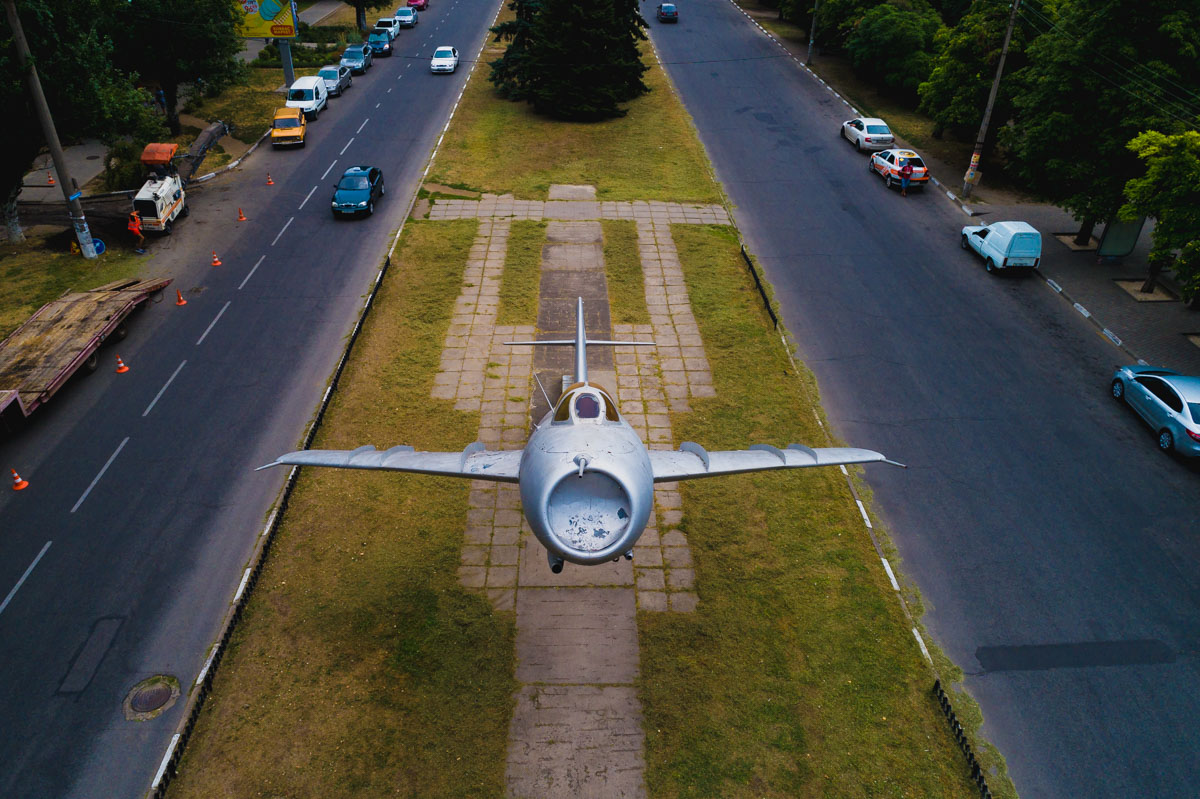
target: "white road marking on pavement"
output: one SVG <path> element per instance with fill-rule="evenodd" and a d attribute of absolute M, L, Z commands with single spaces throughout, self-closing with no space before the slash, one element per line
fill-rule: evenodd
<path fill-rule="evenodd" d="M 350 139 L 340 152 L 339 155 L 343 155 L 348 148 L 352 143 L 354 141 L 354 137 L 351 137 Z"/>
<path fill-rule="evenodd" d="M 895 591 L 899 592 L 900 588 L 889 563 L 886 558 L 881 558 L 884 567 L 892 586 Z"/>
<path fill-rule="evenodd" d="M 298 210 L 302 210 L 305 205 L 311 197 L 318 187 L 315 184 L 310 191 L 300 205 L 299 204 Z"/>
<path fill-rule="evenodd" d="M 230 305 L 232 301 L 227 301 L 204 332 L 201 337 L 197 340 L 196 345 L 199 346 L 211 331 L 217 322 Z"/>
<path fill-rule="evenodd" d="M 322 175 L 320 179 L 324 180 L 337 162 L 337 159 L 334 160 L 325 171 Z"/>
<path fill-rule="evenodd" d="M 361 131 L 369 121 L 369 117 L 366 117 L 362 123 L 356 131 L 356 135 L 361 132 Z"/>
<path fill-rule="evenodd" d="M 142 414 L 142 417 L 146 417 L 170 385 L 180 372 L 187 362 L 185 358 L 162 387 Z"/>
<path fill-rule="evenodd" d="M 48 540 L 41 550 L 8 594 L 0 605 L 0 614 L 4 611 L 20 588 L 49 548 L 53 542 Z"/>
<path fill-rule="evenodd" d="M 180 737 L 180 733 L 175 733 L 172 738 L 169 746 L 165 753 L 151 785 L 151 790 L 157 789 L 164 775 L 170 760 L 178 744 Z"/>
<path fill-rule="evenodd" d="M 79 508 L 107 470 L 120 452 L 130 439 L 127 435 L 122 441 L 78 500 L 72 508 L 70 513 L 74 513 Z"/>
<path fill-rule="evenodd" d="M 271 246 L 275 245 L 279 239 L 290 225 L 294 219 L 294 217 L 290 217 L 288 221 L 284 225 L 273 241 L 272 240 Z"/>
<path fill-rule="evenodd" d="M 377 110 L 380 107 L 381 103 L 377 103 L 375 107 Z"/>
<path fill-rule="evenodd" d="M 257 269 L 265 259 L 265 254 L 258 259 L 258 260 L 239 286 L 237 290 L 241 290 L 246 284 Z"/>

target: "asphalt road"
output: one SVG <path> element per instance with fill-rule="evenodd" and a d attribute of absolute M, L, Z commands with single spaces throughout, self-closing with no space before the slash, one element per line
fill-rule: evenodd
<path fill-rule="evenodd" d="M 147 790 L 183 708 L 182 701 L 152 722 L 126 722 L 121 704 L 132 687 L 147 676 L 170 674 L 188 690 L 200 670 L 286 471 L 252 472 L 254 468 L 295 447 L 309 424 L 349 333 L 495 12 L 495 0 L 441 0 L 396 39 L 397 56 L 381 60 L 310 126 L 308 147 L 293 152 L 260 149 L 236 172 L 194 194 L 195 211 L 171 239 L 150 243 L 179 261 L 185 254 L 198 266 L 179 275 L 168 300 L 137 313 L 126 340 L 101 349 L 103 369 L 68 386 L 19 433 L 0 442 L 0 463 L 17 467 L 32 487 L 0 496 L 0 797 L 137 797 Z M 347 166 L 361 163 L 382 166 L 389 189 L 372 218 L 335 222 L 328 207 L 333 184 Z M 428 61 L 434 45 L 456 45 L 466 62 L 453 76 L 429 74 Z M 132 368 L 126 375 L 111 371 L 117 352 Z M 176 285 L 190 298 L 183 309 L 171 303 Z M 225 265 L 208 266 L 214 248 Z M 233 223 L 240 206 L 250 221 Z"/>
<path fill-rule="evenodd" d="M 734 204 L 737 221 L 772 282 L 804 360 L 818 376 L 824 406 L 839 435 L 850 445 L 878 449 L 912 468 L 865 470 L 880 514 L 926 604 L 925 623 L 938 644 L 967 674 L 965 686 L 984 708 L 984 733 L 1005 755 L 1017 788 L 1024 797 L 1194 796 L 1200 777 L 1200 711 L 1195 654 L 1200 625 L 1196 497 L 1200 496 L 1200 470 L 1158 454 L 1148 428 L 1106 396 L 1112 367 L 1124 357 L 1038 279 L 997 279 L 959 248 L 959 230 L 968 219 L 935 190 L 902 198 L 868 174 L 867 159 L 836 136 L 849 111 L 725 0 L 696 0 L 682 7 L 678 25 L 653 23 L 653 3 L 642 3 L 654 40 Z M 1057 241 L 1046 242 L 1045 258 L 1066 257 Z"/>

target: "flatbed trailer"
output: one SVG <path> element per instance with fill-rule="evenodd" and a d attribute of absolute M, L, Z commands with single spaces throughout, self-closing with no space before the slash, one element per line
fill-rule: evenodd
<path fill-rule="evenodd" d="M 121 280 L 88 291 L 69 293 L 43 306 L 28 320 L 0 343 L 0 429 L 10 427 L 48 401 L 77 370 L 95 371 L 99 362 L 97 351 L 105 340 L 114 335 L 120 338 L 125 335 L 124 320 L 134 310 L 148 301 L 172 281 L 168 278 L 147 280 Z"/>

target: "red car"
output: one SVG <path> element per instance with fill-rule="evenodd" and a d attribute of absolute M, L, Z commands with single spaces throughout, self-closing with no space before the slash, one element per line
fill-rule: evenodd
<path fill-rule="evenodd" d="M 426 11 L 428 7 L 428 0 L 407 0 L 408 7 L 421 11 Z"/>

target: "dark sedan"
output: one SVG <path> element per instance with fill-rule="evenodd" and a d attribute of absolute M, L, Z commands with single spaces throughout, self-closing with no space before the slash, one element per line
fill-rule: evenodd
<path fill-rule="evenodd" d="M 365 44 L 353 44 L 348 47 L 340 60 L 340 64 L 350 69 L 353 74 L 365 74 L 366 70 L 372 66 L 373 57 L 371 47 Z"/>
<path fill-rule="evenodd" d="M 334 217 L 364 213 L 371 216 L 374 212 L 375 201 L 386 193 L 384 179 L 380 168 L 364 165 L 349 167 L 334 188 L 331 204 L 332 213 Z"/>
<path fill-rule="evenodd" d="M 678 23 L 678 11 L 676 5 L 672 3 L 665 3 L 657 6 L 656 15 L 659 22 L 670 23 Z"/>

